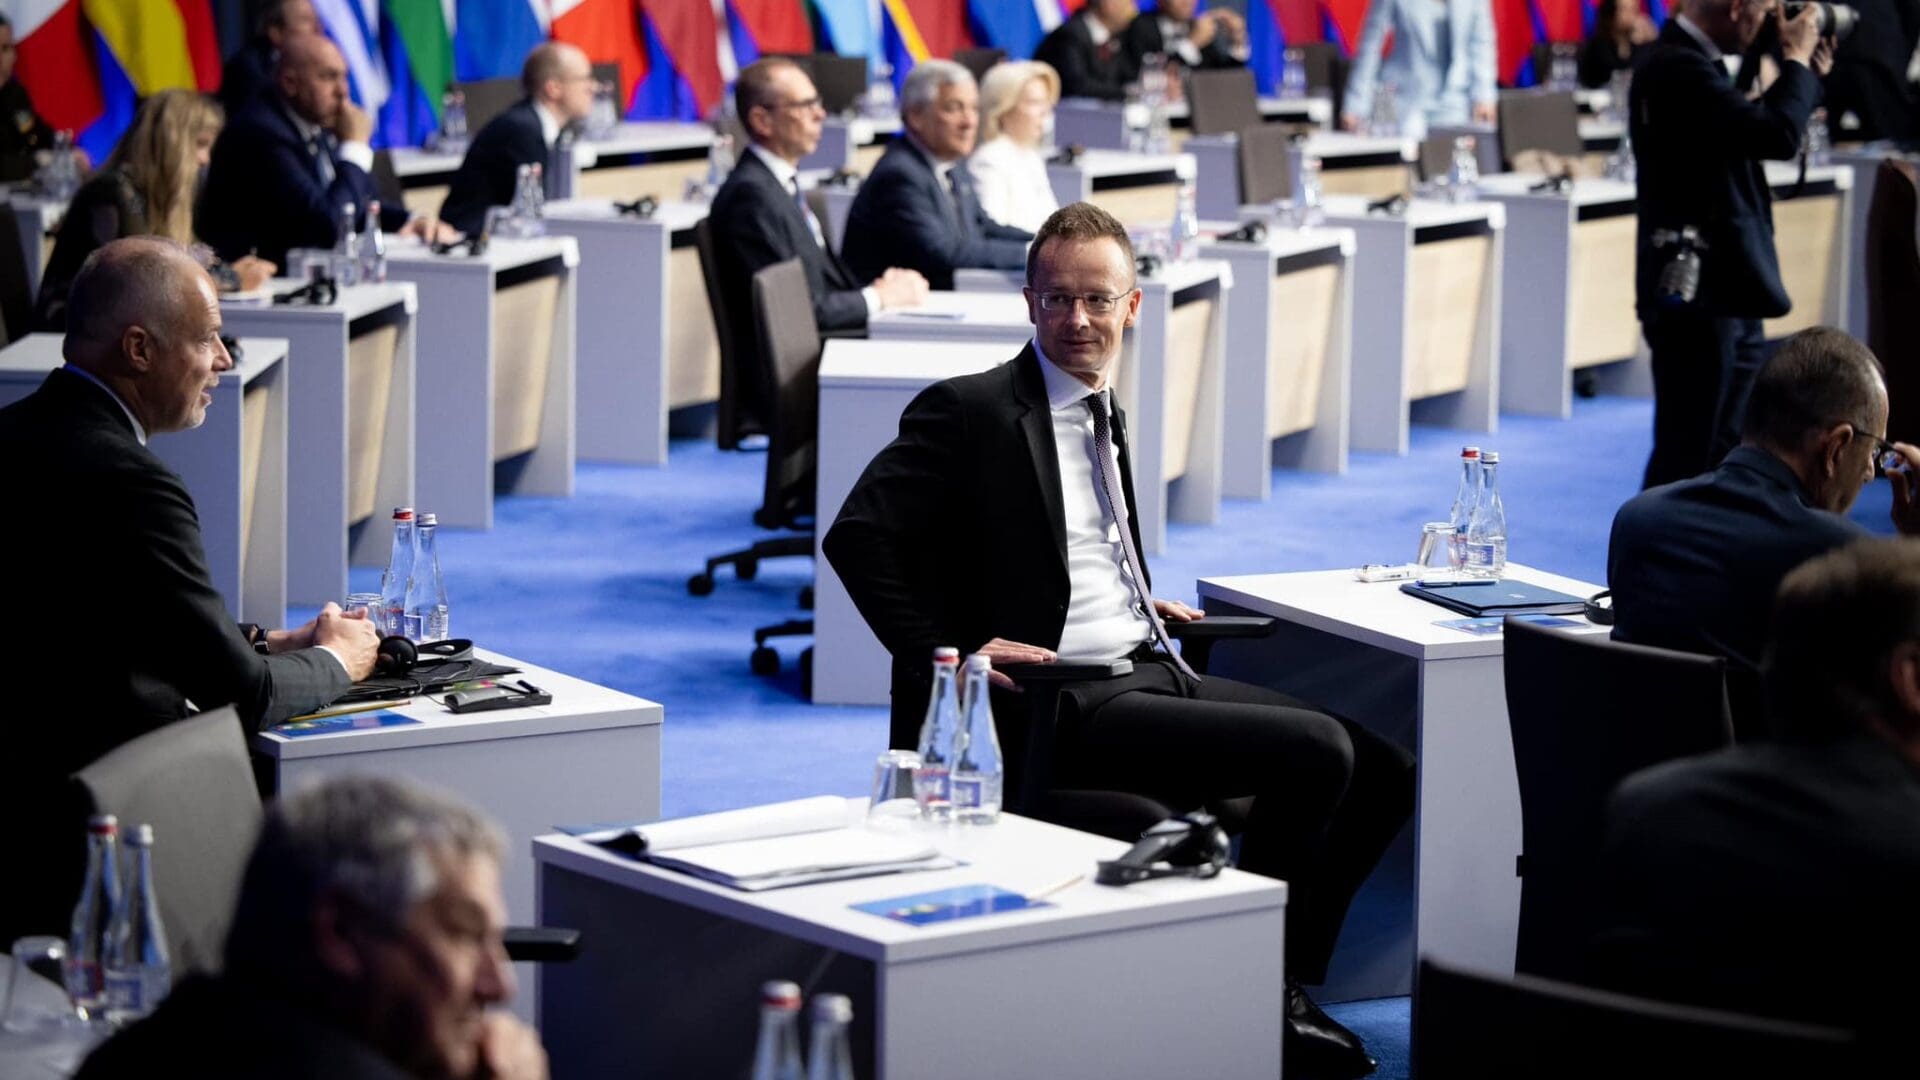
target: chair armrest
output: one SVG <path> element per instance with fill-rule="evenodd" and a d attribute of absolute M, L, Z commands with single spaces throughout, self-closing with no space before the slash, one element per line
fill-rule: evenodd
<path fill-rule="evenodd" d="M 1017 683 L 1088 681 L 1120 677 L 1132 673 L 1133 661 L 1124 658 L 1111 660 L 1087 659 L 1068 657 L 1048 663 L 1021 663 L 1001 665 L 995 668 Z"/>
<path fill-rule="evenodd" d="M 1165 624 L 1171 638 L 1184 641 L 1217 640 L 1235 638 L 1257 638 L 1269 636 L 1276 626 L 1276 619 L 1265 616 L 1231 616 L 1209 615 L 1204 618 L 1189 622 L 1167 620 Z"/>
<path fill-rule="evenodd" d="M 559 963 L 573 960 L 579 954 L 581 933 L 578 929 L 547 927 L 509 926 L 503 931 L 503 945 L 509 959 L 515 962 Z"/>

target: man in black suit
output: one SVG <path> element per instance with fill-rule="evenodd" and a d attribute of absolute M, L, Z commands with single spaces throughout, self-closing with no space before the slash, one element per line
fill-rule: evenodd
<path fill-rule="evenodd" d="M 1766 354 L 1761 319 L 1785 314 L 1791 307 L 1779 274 L 1771 217 L 1771 194 L 1760 159 L 1787 159 L 1797 154 L 1810 113 L 1821 95 L 1817 76 L 1830 64 L 1831 48 L 1818 37 L 1816 12 L 1811 6 L 1793 21 L 1783 20 L 1775 0 L 1687 0 L 1684 10 L 1667 24 L 1631 85 L 1630 133 L 1638 164 L 1637 311 L 1651 352 L 1655 395 L 1654 445 L 1642 486 L 1649 487 L 1696 475 L 1713 465 L 1736 441 L 1748 386 Z M 1778 25 L 1782 56 L 1780 76 L 1758 101 L 1750 101 L 1735 88 L 1722 62 L 1723 54 L 1739 54 L 1752 44 L 1769 18 Z M 1703 240 L 1696 298 L 1686 303 L 1661 286 L 1664 271 L 1679 250 L 1664 239 L 1690 226 Z"/>
<path fill-rule="evenodd" d="M 229 115 L 236 115 L 257 99 L 271 95 L 274 89 L 281 50 L 289 38 L 321 31 L 318 18 L 310 0 L 266 0 L 257 6 L 253 36 L 229 58 L 223 68 L 218 98 Z"/>
<path fill-rule="evenodd" d="M 452 226 L 468 234 L 480 231 L 488 208 L 513 202 L 519 166 L 540 163 L 551 191 L 555 145 L 563 138 L 573 138 L 572 128 L 592 111 L 594 82 L 591 64 L 581 49 L 567 43 L 547 42 L 533 48 L 523 64 L 522 83 L 528 96 L 488 122 L 474 139 L 452 182 L 439 215 Z"/>
<path fill-rule="evenodd" d="M 0 459 L 14 463 L 5 482 L 7 501 L 20 515 L 14 527 L 0 530 L 0 558 L 45 586 L 50 598 L 0 631 L 0 645 L 18 666 L 6 714 L 14 746 L 9 778 L 0 787 L 0 814 L 25 850 L 11 855 L 16 872 L 0 890 L 0 937 L 63 930 L 84 868 L 83 822 L 67 815 L 67 777 L 120 744 L 197 710 L 234 704 L 250 731 L 323 706 L 372 671 L 377 635 L 365 618 L 345 616 L 330 602 L 314 620 L 295 630 L 245 632 L 231 619 L 210 579 L 192 499 L 177 476 L 145 447 L 147 438 L 201 424 L 220 373 L 233 365 L 221 342 L 219 296 L 207 274 L 171 241 L 142 236 L 112 242 L 91 255 L 72 285 L 65 360 L 32 395 L 0 411 Z"/>
<path fill-rule="evenodd" d="M 797 179 L 797 164 L 817 147 L 825 114 L 811 79 L 789 59 L 766 57 L 743 70 L 735 88 L 737 114 L 751 141 L 713 200 L 710 213 L 727 309 L 740 317 L 735 339 L 745 342 L 758 337 L 752 330 L 751 279 L 762 268 L 793 258 L 801 259 L 807 275 L 816 323 L 822 331 L 864 329 L 870 315 L 885 308 L 911 307 L 925 298 L 927 280 L 916 270 L 889 268 L 863 286 L 825 245 L 821 226 L 803 198 Z"/>
<path fill-rule="evenodd" d="M 825 539 L 824 550 L 868 624 L 893 655 L 893 746 L 913 746 L 933 649 L 948 644 L 1002 663 L 1045 663 L 1062 657 L 1134 660 L 1131 676 L 1067 685 L 1058 777 L 1064 787 L 1135 792 L 1186 808 L 1251 795 L 1256 799 L 1242 842 L 1240 867 L 1292 883 L 1286 940 L 1288 1068 L 1310 1076 L 1358 1076 L 1373 1068 L 1358 1039 L 1320 1012 L 1298 985 L 1321 982 L 1349 901 L 1413 809 L 1412 755 L 1363 729 L 1270 690 L 1193 674 L 1171 649 L 1163 623 L 1203 617 L 1182 602 L 1153 598 L 1139 547 L 1124 418 L 1113 406 L 1110 386 L 1125 329 L 1134 323 L 1141 298 L 1126 230 L 1103 210 L 1080 202 L 1057 211 L 1043 226 L 1029 256 L 1026 293 L 1035 340 L 1007 365 L 933 385 L 906 408 L 897 438 L 866 467 Z M 1001 693 L 993 708 L 1011 746 L 1023 740 L 1023 699 Z"/>
<path fill-rule="evenodd" d="M 1188 69 L 1241 67 L 1247 63 L 1251 53 L 1244 19 L 1230 8 L 1220 7 L 1195 15 L 1196 0 L 1159 0 L 1153 12 L 1133 18 L 1123 33 L 1124 48 L 1131 65 L 1138 71 L 1148 55 L 1157 55 Z"/>
<path fill-rule="evenodd" d="M 1128 50 L 1123 36 L 1138 15 L 1135 0 L 1092 0 L 1045 36 L 1035 51 L 1033 59 L 1052 65 L 1060 76 L 1062 96 L 1122 101 L 1126 96 L 1126 87 L 1140 77 L 1136 58 Z"/>
<path fill-rule="evenodd" d="M 290 248 L 331 248 L 336 242 L 345 206 L 352 205 L 356 228 L 366 229 L 365 210 L 376 196 L 372 179 L 371 118 L 348 100 L 346 65 L 337 47 L 321 33 L 287 38 L 282 49 L 275 93 L 258 98 L 233 115 L 217 140 L 195 219 L 199 234 L 223 259 L 230 261 L 252 254 L 286 268 Z M 400 206 L 384 206 L 375 227 L 404 234 L 452 240 L 452 228 L 410 215 Z"/>
<path fill-rule="evenodd" d="M 1866 483 L 1878 474 L 1889 403 L 1878 363 L 1867 347 L 1840 330 L 1822 327 L 1800 332 L 1786 341 L 1756 377 L 1748 405 L 1741 444 L 1712 472 L 1641 493 L 1622 507 L 1613 522 L 1608 569 L 1618 640 L 1725 657 L 1729 660 L 1736 725 L 1742 739 L 1765 733 L 1756 687 L 1771 598 L 1785 575 L 1805 560 L 1869 534 L 1844 515 Z M 1920 512 L 1906 471 L 1889 473 L 1894 492 L 1893 523 L 1904 533 L 1920 536 Z M 1920 450 L 1900 443 L 1894 448 L 1920 467 Z"/>
<path fill-rule="evenodd" d="M 1886 139 L 1912 140 L 1920 136 L 1920 94 L 1908 76 L 1910 62 L 1920 42 L 1920 0 L 1851 0 L 1860 17 L 1860 27 L 1835 49 L 1833 68 L 1826 82 L 1828 123 L 1833 139 L 1851 141 Z"/>
<path fill-rule="evenodd" d="M 1920 924 L 1913 907 L 1920 890 L 1920 547 L 1907 540 L 1866 540 L 1820 556 L 1789 574 L 1778 592 L 1767 650 L 1766 689 L 1784 738 L 1657 766 L 1627 778 L 1610 802 L 1601 870 L 1609 910 L 1593 951 L 1599 982 L 1643 995 L 1858 1030 L 1871 1045 L 1901 1054 L 1900 1074 L 1911 1068 L 1911 1021 L 1920 1004 Z"/>
<path fill-rule="evenodd" d="M 895 267 L 917 270 L 934 289 L 952 289 L 955 268 L 1015 269 L 1022 265 L 1031 233 L 995 221 L 982 210 L 964 160 L 974 149 L 979 120 L 977 87 L 969 70 L 949 60 L 925 60 L 915 65 L 902 91 L 903 136 L 889 147 L 859 190 L 849 211 L 840 255 L 857 280 L 872 279 Z"/>

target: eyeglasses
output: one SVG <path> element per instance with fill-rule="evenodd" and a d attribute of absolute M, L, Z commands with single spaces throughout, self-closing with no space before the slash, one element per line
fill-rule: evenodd
<path fill-rule="evenodd" d="M 816 95 L 809 98 L 796 101 L 776 103 L 769 103 L 763 106 L 771 110 L 786 109 L 797 109 L 810 111 L 823 105 L 821 96 Z"/>
<path fill-rule="evenodd" d="M 1132 290 L 1112 295 L 1102 294 L 1080 294 L 1051 292 L 1035 293 L 1029 288 L 1027 293 L 1036 300 L 1041 310 L 1050 313 L 1070 313 L 1076 302 L 1083 303 L 1089 315 L 1107 315 L 1115 311 L 1119 303 L 1131 295 Z"/>
<path fill-rule="evenodd" d="M 1856 432 L 1874 442 L 1873 457 L 1874 472 L 1877 477 L 1906 466 L 1906 457 L 1884 437 L 1873 433 L 1863 428 L 1855 427 Z"/>

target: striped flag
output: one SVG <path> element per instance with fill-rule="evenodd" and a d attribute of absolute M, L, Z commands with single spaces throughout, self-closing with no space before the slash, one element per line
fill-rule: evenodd
<path fill-rule="evenodd" d="M 327 34 L 339 48 L 346 62 L 353 100 L 370 113 L 378 114 L 386 104 L 391 92 L 387 68 L 378 40 L 379 14 L 373 0 L 313 0 L 313 5 Z"/>
<path fill-rule="evenodd" d="M 421 143 L 438 128 L 443 94 L 452 80 L 454 67 L 451 34 L 446 19 L 446 10 L 438 3 L 415 0 L 382 0 L 380 48 L 390 80 L 391 94 L 378 116 L 375 143 L 381 146 L 406 146 Z"/>
<path fill-rule="evenodd" d="M 666 71 L 658 72 L 663 86 L 656 90 L 657 99 L 673 110 L 656 115 L 685 115 L 686 102 L 677 98 L 678 83 L 683 82 L 690 95 L 695 117 L 705 117 L 719 106 L 729 78 L 722 71 L 720 49 L 722 27 L 712 6 L 702 0 L 639 0 L 652 34 L 667 62 Z M 731 47 L 726 58 L 731 61 Z"/>
<path fill-rule="evenodd" d="M 455 17 L 449 25 L 453 38 L 456 77 L 463 81 L 518 76 L 528 51 L 548 38 L 552 16 L 546 0 L 454 0 Z M 407 0 L 408 3 L 427 3 L 431 0 Z"/>
<path fill-rule="evenodd" d="M 617 93 L 623 114 L 632 106 L 636 89 L 649 70 L 645 41 L 641 28 L 637 0 L 552 0 L 552 35 L 555 40 L 571 43 L 582 49 L 593 63 L 617 63 L 620 73 Z"/>

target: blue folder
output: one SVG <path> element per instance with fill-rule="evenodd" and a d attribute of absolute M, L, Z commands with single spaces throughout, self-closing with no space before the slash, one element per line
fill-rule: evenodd
<path fill-rule="evenodd" d="M 1503 615 L 1511 613 L 1579 614 L 1585 611 L 1585 598 L 1522 582 L 1502 579 L 1491 584 L 1443 583 L 1421 584 L 1411 581 L 1400 586 L 1402 592 L 1469 616 Z"/>

